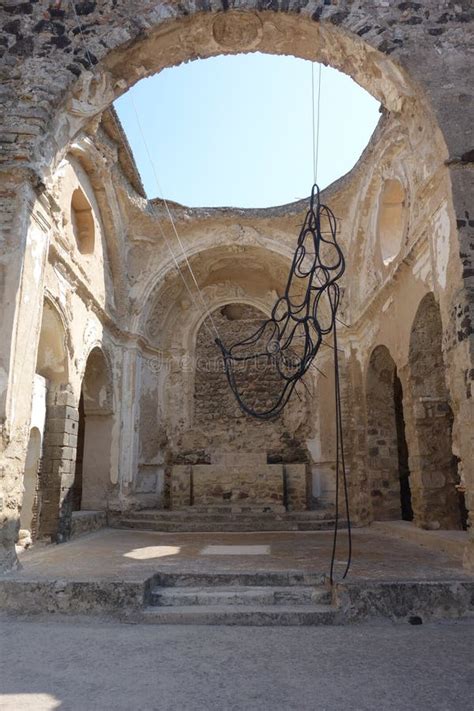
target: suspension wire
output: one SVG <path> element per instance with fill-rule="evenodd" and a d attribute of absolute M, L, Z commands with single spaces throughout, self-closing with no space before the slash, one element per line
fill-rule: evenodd
<path fill-rule="evenodd" d="M 350 514 L 346 467 L 345 466 L 345 457 L 343 431 L 339 360 L 338 355 L 337 326 L 335 323 L 333 332 L 334 350 L 334 370 L 335 392 L 336 422 L 336 482 L 335 505 L 335 520 L 330 565 L 329 581 L 331 585 L 335 584 L 334 572 L 339 526 L 339 492 L 342 476 L 342 483 L 344 496 L 348 541 L 348 548 L 345 568 L 340 580 L 345 579 L 349 571 L 352 560 L 352 530 Z"/>
<path fill-rule="evenodd" d="M 204 308 L 204 315 L 208 317 L 216 334 L 219 339 L 219 333 L 214 320 L 196 279 L 183 244 L 180 238 L 167 201 L 163 194 L 157 173 L 155 164 L 152 158 L 144 133 L 137 109 L 132 94 L 130 94 L 131 101 L 136 118 L 137 123 L 148 159 L 150 163 L 160 197 L 165 206 L 166 211 L 173 230 L 184 257 L 187 266 L 197 290 L 198 295 Z M 158 220 L 158 226 L 162 237 L 172 257 L 175 266 L 192 300 L 195 300 L 195 295 L 190 288 L 185 278 L 175 254 L 166 235 L 159 219 Z M 75 6 L 74 0 L 70 0 L 69 4 L 72 8 L 80 32 L 89 66 L 93 72 L 95 63 L 93 60 L 93 56 L 89 50 L 84 31 Z M 204 319 L 204 325 L 208 331 L 212 339 L 214 339 L 214 335 Z M 155 206 L 150 202 L 153 212 L 156 214 Z"/>
<path fill-rule="evenodd" d="M 318 66 L 318 80 L 317 103 L 315 107 L 315 82 L 314 61 L 311 64 L 312 107 L 312 135 L 313 157 L 313 183 L 316 184 L 318 176 L 319 150 L 320 118 L 321 90 L 322 66 L 320 62 Z"/>
<path fill-rule="evenodd" d="M 211 313 L 200 288 L 179 235 L 167 201 L 162 192 L 155 165 L 147 143 L 133 97 L 130 95 L 139 130 L 153 173 L 157 187 L 173 230 L 204 308 L 204 315 L 208 316 L 217 336 L 215 341 L 222 351 L 229 383 L 242 409 L 248 414 L 265 419 L 271 419 L 281 412 L 298 382 L 308 390 L 303 378 L 309 367 L 313 367 L 324 376 L 321 370 L 312 362 L 320 345 L 330 345 L 323 342 L 321 336 L 333 330 L 333 338 L 336 420 L 336 475 L 335 520 L 329 579 L 331 586 L 335 583 L 334 572 L 339 524 L 339 491 L 341 475 L 343 487 L 348 535 L 348 554 L 345 569 L 341 579 L 345 579 L 350 569 L 352 558 L 352 535 L 344 448 L 337 333 L 337 321 L 348 327 L 336 315 L 340 297 L 337 281 L 344 271 L 345 263 L 343 255 L 336 241 L 336 219 L 329 208 L 320 204 L 317 181 L 319 150 L 321 80 L 321 63 L 319 67 L 317 102 L 317 113 L 315 109 L 314 65 L 312 62 L 312 115 L 313 137 L 313 168 L 314 182 L 308 214 L 302 227 L 287 286 L 285 296 L 279 299 L 272 312 L 272 317 L 252 336 L 228 350 L 223 344 Z M 278 365 L 279 374 L 287 381 L 278 403 L 265 413 L 256 413 L 241 400 L 228 360 L 245 361 L 248 357 L 231 356 L 231 352 L 236 346 L 253 344 L 262 336 L 267 324 L 272 322 L 276 329 L 278 341 L 283 337 L 292 308 L 291 318 L 299 324 L 308 320 L 307 298 L 313 290 L 317 292 L 311 321 L 317 326 L 317 344 L 313 343 L 307 331 L 307 341 L 300 364 L 298 377 L 287 378 Z M 291 304 L 288 292 L 293 276 L 316 278 L 321 287 L 310 286 L 303 304 L 297 305 Z M 324 291 L 328 296 L 331 314 L 331 323 L 329 328 L 322 329 L 317 319 L 317 307 Z M 320 262 L 319 247 L 321 240 L 334 246 L 339 257 L 334 265 L 325 265 Z M 158 227 L 171 255 L 176 268 L 190 296 L 194 300 L 194 295 L 185 278 L 175 254 L 166 236 L 159 219 Z M 302 267 L 306 250 L 304 244 L 309 235 L 313 236 L 315 249 L 313 266 L 308 272 Z M 83 42 L 90 69 L 94 70 L 94 64 L 74 2 L 70 0 Z M 330 239 L 326 240 L 323 236 L 320 217 L 324 211 L 330 223 Z M 286 317 L 278 318 L 276 312 L 277 306 L 284 300 L 288 309 Z M 289 349 L 295 333 L 295 326 L 285 337 L 283 348 Z M 327 283 L 323 283 L 316 269 L 323 272 Z M 204 319 L 204 324 L 212 338 L 212 332 Z M 306 318 L 301 318 L 302 308 L 306 311 Z M 274 333 L 269 345 L 276 342 Z M 280 324 L 282 320 L 287 324 L 281 329 Z M 329 277 L 332 271 L 337 272 L 333 278 Z M 150 203 L 155 214 L 155 206 Z M 317 207 L 314 211 L 315 197 Z"/>
<path fill-rule="evenodd" d="M 220 338 L 219 333 L 211 312 L 204 298 L 190 263 L 184 246 L 181 240 L 167 201 L 163 194 L 157 172 L 155 164 L 148 146 L 137 109 L 132 93 L 130 95 L 131 103 L 134 111 L 137 123 L 142 140 L 154 177 L 160 198 L 165 205 L 166 211 L 174 233 L 182 252 L 184 259 L 197 291 L 200 300 L 204 308 L 204 314 L 208 317 L 218 339 Z M 194 300 L 194 295 L 188 286 L 165 234 L 160 222 L 158 221 L 160 231 L 173 257 L 175 263 L 179 270 L 188 291 Z"/>

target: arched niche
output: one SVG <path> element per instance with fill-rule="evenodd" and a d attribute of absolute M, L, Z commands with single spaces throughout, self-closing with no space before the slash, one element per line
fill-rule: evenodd
<path fill-rule="evenodd" d="M 406 198 L 405 190 L 400 180 L 391 178 L 384 181 L 379 198 L 377 222 L 377 235 L 380 247 L 383 262 L 386 266 L 390 264 L 399 253 L 403 243 L 403 239 L 405 231 L 406 217 L 406 208 L 405 210 Z"/>
<path fill-rule="evenodd" d="M 88 357 L 84 374 L 79 405 L 79 415 L 75 475 L 72 491 L 72 510 L 105 510 L 107 503 L 107 493 L 110 485 L 111 447 L 113 420 L 113 399 L 111 370 L 107 358 L 100 347 L 94 347 Z"/>
<path fill-rule="evenodd" d="M 450 405 L 449 393 L 446 385 L 445 366 L 442 350 L 442 325 L 439 307 L 432 292 L 423 297 L 418 307 L 411 330 L 409 350 L 409 379 L 414 415 L 414 426 L 413 439 L 415 448 L 409 461 L 417 484 L 416 492 L 417 504 L 417 520 L 420 526 L 461 529 L 462 507 L 455 485 L 459 483 L 456 459 L 452 450 L 452 437 L 453 415 Z"/>
<path fill-rule="evenodd" d="M 72 192 L 71 203 L 71 221 L 73 232 L 79 252 L 84 255 L 93 253 L 95 245 L 95 228 L 91 205 L 82 189 L 78 187 Z"/>
<path fill-rule="evenodd" d="M 395 363 L 387 347 L 380 345 L 373 350 L 369 360 L 366 379 L 367 439 L 368 457 L 368 471 L 372 512 L 374 520 L 397 520 L 402 519 L 411 520 L 413 516 L 411 506 L 411 493 L 409 481 L 408 450 L 405 435 L 405 423 L 403 409 L 403 392 Z"/>
<path fill-rule="evenodd" d="M 45 299 L 44 303 L 40 334 L 37 357 L 36 372 L 52 384 L 58 385 L 67 382 L 68 378 L 68 359 L 66 345 L 66 332 L 59 312 L 49 299 Z"/>

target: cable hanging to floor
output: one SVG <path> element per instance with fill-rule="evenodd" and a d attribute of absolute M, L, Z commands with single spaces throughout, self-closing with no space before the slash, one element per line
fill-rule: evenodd
<path fill-rule="evenodd" d="M 331 209 L 322 202 L 317 180 L 318 175 L 321 89 L 322 68 L 319 64 L 317 95 L 316 97 L 314 63 L 311 64 L 313 176 L 314 182 L 311 192 L 309 207 L 300 230 L 284 292 L 277 300 L 272 309 L 271 314 L 253 334 L 229 346 L 215 338 L 223 357 L 225 371 L 229 385 L 241 409 L 248 415 L 261 420 L 272 420 L 281 414 L 298 384 L 313 364 L 325 336 L 332 334 L 334 359 L 336 441 L 336 476 L 335 523 L 329 577 L 331 585 L 335 582 L 335 568 L 338 534 L 340 526 L 340 488 L 342 487 L 348 531 L 348 556 L 342 579 L 346 577 L 350 567 L 352 554 L 351 528 L 344 449 L 341 394 L 337 331 L 337 313 L 341 296 L 339 282 L 345 270 L 345 259 L 337 238 L 337 220 Z M 273 398 L 264 402 L 250 402 L 249 388 L 245 375 L 245 366 L 252 364 L 271 365 L 278 377 L 279 385 Z"/>
<path fill-rule="evenodd" d="M 335 583 L 335 566 L 339 526 L 340 488 L 344 498 L 348 532 L 348 555 L 342 579 L 346 577 L 351 564 L 352 551 L 351 530 L 344 448 L 340 378 L 338 355 L 337 322 L 343 323 L 336 317 L 340 299 L 340 288 L 338 282 L 345 270 L 345 259 L 337 239 L 337 221 L 331 209 L 322 203 L 317 180 L 319 149 L 320 109 L 322 68 L 319 64 L 317 99 L 315 89 L 314 66 L 312 62 L 311 67 L 313 169 L 314 183 L 311 192 L 309 207 L 299 234 L 283 296 L 278 298 L 269 317 L 255 333 L 243 340 L 228 347 L 221 340 L 217 327 L 197 281 L 166 199 L 163 195 L 157 173 L 132 95 L 131 99 L 139 130 L 160 196 L 198 297 L 204 311 L 204 325 L 222 353 L 227 380 L 242 410 L 257 419 L 268 420 L 279 416 L 299 382 L 304 383 L 303 378 L 311 366 L 317 369 L 313 362 L 321 345 L 329 345 L 322 337 L 332 334 L 334 359 L 336 442 L 336 475 L 335 522 L 329 578 L 331 584 Z M 239 386 L 237 370 L 251 360 L 263 360 L 273 364 L 281 385 L 275 401 L 257 407 L 249 406 L 245 398 L 246 389 Z M 194 302 L 195 295 L 181 268 L 177 257 L 158 217 L 158 228 L 187 291 Z M 72 4 L 91 69 L 93 63 L 74 4 Z M 208 318 L 213 330 L 207 325 Z"/>

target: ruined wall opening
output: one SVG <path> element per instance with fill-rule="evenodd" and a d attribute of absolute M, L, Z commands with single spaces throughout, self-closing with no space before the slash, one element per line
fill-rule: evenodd
<path fill-rule="evenodd" d="M 414 478 L 417 482 L 415 514 L 419 525 L 434 528 L 458 529 L 462 527 L 463 512 L 455 486 L 459 481 L 456 459 L 452 449 L 452 437 L 453 415 L 449 400 L 442 349 L 442 327 L 440 311 L 433 294 L 429 293 L 421 301 L 413 322 L 410 340 L 409 363 L 410 387 L 414 413 L 413 449 L 410 453 L 410 465 Z"/>
<path fill-rule="evenodd" d="M 95 245 L 95 231 L 94 220 L 91 206 L 84 193 L 81 188 L 76 188 L 72 194 L 71 203 L 71 219 L 74 235 L 78 249 L 81 254 L 93 254 Z"/>
<path fill-rule="evenodd" d="M 402 245 L 405 228 L 406 215 L 405 204 L 406 199 L 404 187 L 399 180 L 393 179 L 388 179 L 384 182 L 379 199 L 377 222 L 377 232 L 383 260 L 385 265 L 389 265 L 398 254 Z"/>
<path fill-rule="evenodd" d="M 394 379 L 394 405 L 397 439 L 398 461 L 400 488 L 401 516 L 403 520 L 413 521 L 413 511 L 411 501 L 409 458 L 408 446 L 406 439 L 406 428 L 403 407 L 403 390 L 401 382 L 395 370 Z"/>
<path fill-rule="evenodd" d="M 386 346 L 378 346 L 373 351 L 369 362 L 366 385 L 368 464 L 372 515 L 375 520 L 411 520 L 412 516 L 411 506 L 410 473 L 408 466 L 408 451 L 405 436 L 405 427 L 403 411 L 403 394 L 395 364 Z"/>
<path fill-rule="evenodd" d="M 145 190 L 150 197 L 156 197 L 158 188 L 148 154 L 156 156 L 156 168 L 168 199 L 191 207 L 231 205 L 248 208 L 286 204 L 309 194 L 313 181 L 311 150 L 313 138 L 312 111 L 312 84 L 319 85 L 319 70 L 321 74 L 320 130 L 321 134 L 318 182 L 322 189 L 350 171 L 366 147 L 380 119 L 380 104 L 348 75 L 328 66 L 313 67 L 309 61 L 296 57 L 253 52 L 199 59 L 168 68 L 141 81 L 115 102 L 115 107 L 131 146 Z M 290 125 L 297 120 L 298 130 L 281 132 L 280 124 Z M 228 129 L 230 125 L 240 126 L 229 142 Z M 143 135 L 149 149 L 144 151 Z M 192 113 L 185 109 L 190 105 L 194 107 Z M 275 145 L 279 146 L 275 161 Z"/>
<path fill-rule="evenodd" d="M 99 347 L 94 347 L 89 355 L 84 374 L 78 411 L 79 416 L 75 476 L 72 491 L 73 510 L 105 510 L 107 503 L 107 495 L 110 484 L 111 446 L 113 420 L 112 397 L 112 384 L 110 370 L 105 355 Z"/>
<path fill-rule="evenodd" d="M 75 455 L 76 417 L 68 397 L 69 364 L 66 331 L 61 313 L 51 300 L 45 299 L 43 309 L 41 328 L 37 355 L 36 372 L 43 380 L 44 394 L 44 431 L 42 455 L 38 471 L 33 530 L 41 537 L 54 537 L 58 529 L 58 521 L 63 500 L 67 492 Z"/>

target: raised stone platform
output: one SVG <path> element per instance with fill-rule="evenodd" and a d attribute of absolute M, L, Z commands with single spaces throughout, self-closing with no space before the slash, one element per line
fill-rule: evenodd
<path fill-rule="evenodd" d="M 73 512 L 72 517 L 71 538 L 75 538 L 100 529 L 107 526 L 107 515 L 105 511 L 95 511 L 85 510 L 83 511 L 77 511 Z"/>
<path fill-rule="evenodd" d="M 299 533 L 211 533 L 173 534 L 105 529 L 66 544 L 28 550 L 22 556 L 23 569 L 0 578 L 0 607 L 5 611 L 23 613 L 107 614 L 129 621 L 169 624 L 289 625 L 342 624 L 378 617 L 404 621 L 414 616 L 427 620 L 433 617 L 462 617 L 473 613 L 474 577 L 463 570 L 459 557 L 425 550 L 420 546 L 364 529 L 354 530 L 354 558 L 350 576 L 332 587 L 327 584 L 332 537 L 331 532 Z M 342 532 L 336 558 L 336 577 L 342 574 L 346 550 L 346 535 Z"/>
<path fill-rule="evenodd" d="M 266 531 L 311 531 L 332 530 L 334 526 L 334 511 L 333 507 L 310 511 L 287 512 L 280 510 L 265 511 L 258 505 L 236 505 L 194 506 L 174 511 L 157 510 L 153 509 L 127 512 L 123 513 L 109 512 L 108 517 L 109 526 L 116 528 L 170 532 L 243 532 Z M 340 521 L 341 528 L 346 528 L 346 522 Z"/>

